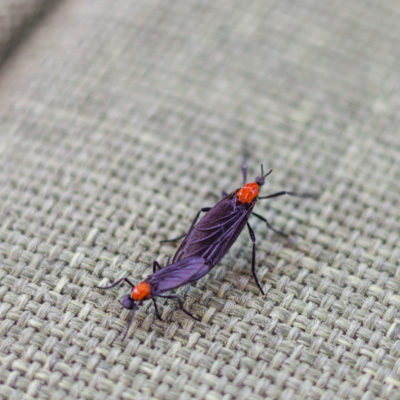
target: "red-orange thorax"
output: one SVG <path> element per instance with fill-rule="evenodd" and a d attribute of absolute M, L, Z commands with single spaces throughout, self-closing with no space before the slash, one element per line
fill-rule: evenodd
<path fill-rule="evenodd" d="M 151 288 L 150 284 L 144 281 L 137 285 L 132 289 L 131 296 L 132 299 L 138 301 L 143 300 L 149 296 L 151 292 Z"/>
<path fill-rule="evenodd" d="M 236 194 L 239 202 L 244 204 L 249 203 L 250 203 L 258 196 L 259 192 L 259 185 L 255 182 L 251 183 L 249 183 L 244 185 L 241 189 L 238 190 Z"/>

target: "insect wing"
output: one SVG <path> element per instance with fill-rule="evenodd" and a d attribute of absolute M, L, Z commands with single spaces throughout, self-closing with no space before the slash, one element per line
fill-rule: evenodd
<path fill-rule="evenodd" d="M 204 276 L 210 269 L 203 257 L 190 257 L 171 264 L 161 269 L 146 279 L 147 283 L 149 283 L 152 288 L 152 295 L 157 295 L 169 290 L 177 288 L 183 285 L 197 280 Z"/>
<path fill-rule="evenodd" d="M 211 267 L 215 266 L 227 252 L 241 232 L 247 221 L 255 204 L 255 201 L 249 205 L 237 204 L 235 191 L 220 201 L 212 208 L 206 214 L 193 228 L 184 239 L 174 256 L 173 262 L 184 258 L 196 256 L 205 258 Z"/>

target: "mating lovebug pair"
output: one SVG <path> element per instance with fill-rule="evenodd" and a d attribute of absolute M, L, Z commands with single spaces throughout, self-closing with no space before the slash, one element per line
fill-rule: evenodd
<path fill-rule="evenodd" d="M 107 287 L 98 287 L 102 289 L 110 289 L 123 282 L 127 282 L 132 287 L 131 294 L 123 297 L 122 304 L 127 309 L 134 310 L 137 303 L 141 305 L 144 300 L 152 299 L 157 317 L 161 320 L 155 297 L 177 299 L 180 309 L 193 318 L 199 320 L 183 308 L 183 303 L 178 295 L 163 295 L 163 293 L 199 279 L 209 272 L 224 256 L 229 250 L 243 229 L 247 225 L 252 243 L 252 273 L 259 290 L 264 294 L 262 287 L 256 275 L 255 266 L 256 238 L 253 230 L 248 222 L 250 216 L 253 215 L 265 222 L 268 228 L 281 235 L 287 236 L 284 232 L 274 229 L 269 223 L 267 219 L 252 211 L 258 200 L 269 199 L 284 195 L 303 197 L 314 197 L 315 195 L 307 193 L 301 194 L 289 191 L 282 191 L 266 196 L 259 196 L 260 187 L 265 184 L 265 179 L 273 170 L 269 170 L 265 175 L 261 164 L 261 175 L 251 183 L 246 183 L 247 171 L 245 162 L 242 167 L 243 181 L 243 186 L 227 195 L 214 206 L 203 208 L 197 213 L 187 234 L 175 239 L 163 241 L 174 241 L 185 237 L 174 256 L 171 264 L 161 268 L 157 262 L 153 262 L 153 274 L 149 275 L 145 280 L 135 285 L 126 278 L 121 279 Z M 123 339 L 125 337 L 133 317 L 132 311 Z M 197 224 L 201 212 L 207 212 Z"/>

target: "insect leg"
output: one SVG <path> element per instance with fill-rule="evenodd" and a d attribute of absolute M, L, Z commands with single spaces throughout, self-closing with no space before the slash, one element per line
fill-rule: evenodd
<path fill-rule="evenodd" d="M 179 240 L 183 238 L 188 234 L 189 234 L 192 229 L 196 223 L 201 213 L 202 212 L 206 212 L 210 210 L 212 208 L 210 207 L 203 207 L 205 208 L 201 208 L 197 213 L 194 219 L 188 232 L 175 238 L 171 239 L 166 239 L 159 242 L 163 243 L 168 242 L 173 242 Z"/>
<path fill-rule="evenodd" d="M 270 195 L 258 197 L 258 199 L 268 199 L 281 196 L 284 195 L 288 195 L 303 198 L 317 198 L 318 196 L 318 194 L 314 193 L 310 193 L 308 192 L 304 193 L 300 193 L 289 191 L 280 191 L 278 192 Z"/>
<path fill-rule="evenodd" d="M 198 321 L 202 321 L 197 317 L 196 317 L 193 315 L 183 307 L 183 303 L 181 299 L 178 295 L 159 295 L 158 297 L 173 299 L 177 300 L 179 305 L 179 308 L 185 313 L 189 316 Z"/>
<path fill-rule="evenodd" d="M 185 234 L 183 234 L 179 236 L 172 239 L 165 239 L 160 241 L 160 243 L 174 242 L 182 239 L 186 236 L 186 232 Z"/>
<path fill-rule="evenodd" d="M 253 276 L 259 289 L 263 295 L 265 294 L 258 280 L 255 269 L 256 263 L 255 264 L 256 252 L 256 238 L 254 232 L 249 223 L 247 223 L 247 225 L 252 243 L 252 268 L 251 268 Z"/>
<path fill-rule="evenodd" d="M 285 237 L 289 237 L 289 235 L 284 232 L 280 230 L 278 230 L 273 227 L 272 227 L 266 218 L 258 214 L 259 213 L 252 212 L 252 214 L 261 220 L 266 223 L 267 227 L 274 232 L 281 235 Z"/>
<path fill-rule="evenodd" d="M 104 287 L 98 286 L 95 288 L 101 289 L 105 289 L 105 290 L 113 288 L 120 284 L 124 281 L 128 283 L 131 287 L 132 287 L 136 286 L 127 278 L 121 278 L 109 286 Z"/>
<path fill-rule="evenodd" d="M 155 312 L 158 319 L 161 320 L 162 320 L 162 319 L 159 312 L 156 301 L 153 297 L 152 300 L 155 308 Z"/>
<path fill-rule="evenodd" d="M 157 270 L 161 269 L 161 267 L 157 261 L 154 261 L 153 264 L 153 272 L 154 274 Z"/>

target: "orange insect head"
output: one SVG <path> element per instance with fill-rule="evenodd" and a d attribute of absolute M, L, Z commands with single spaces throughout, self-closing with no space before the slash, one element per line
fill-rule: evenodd
<path fill-rule="evenodd" d="M 151 292 L 151 288 L 150 284 L 145 281 L 143 281 L 137 285 L 132 289 L 131 298 L 134 300 L 138 301 L 146 299 L 150 294 Z"/>
<path fill-rule="evenodd" d="M 258 196 L 259 192 L 259 184 L 255 182 L 244 185 L 241 189 L 240 188 L 236 194 L 239 202 L 242 203 L 250 203 Z"/>

